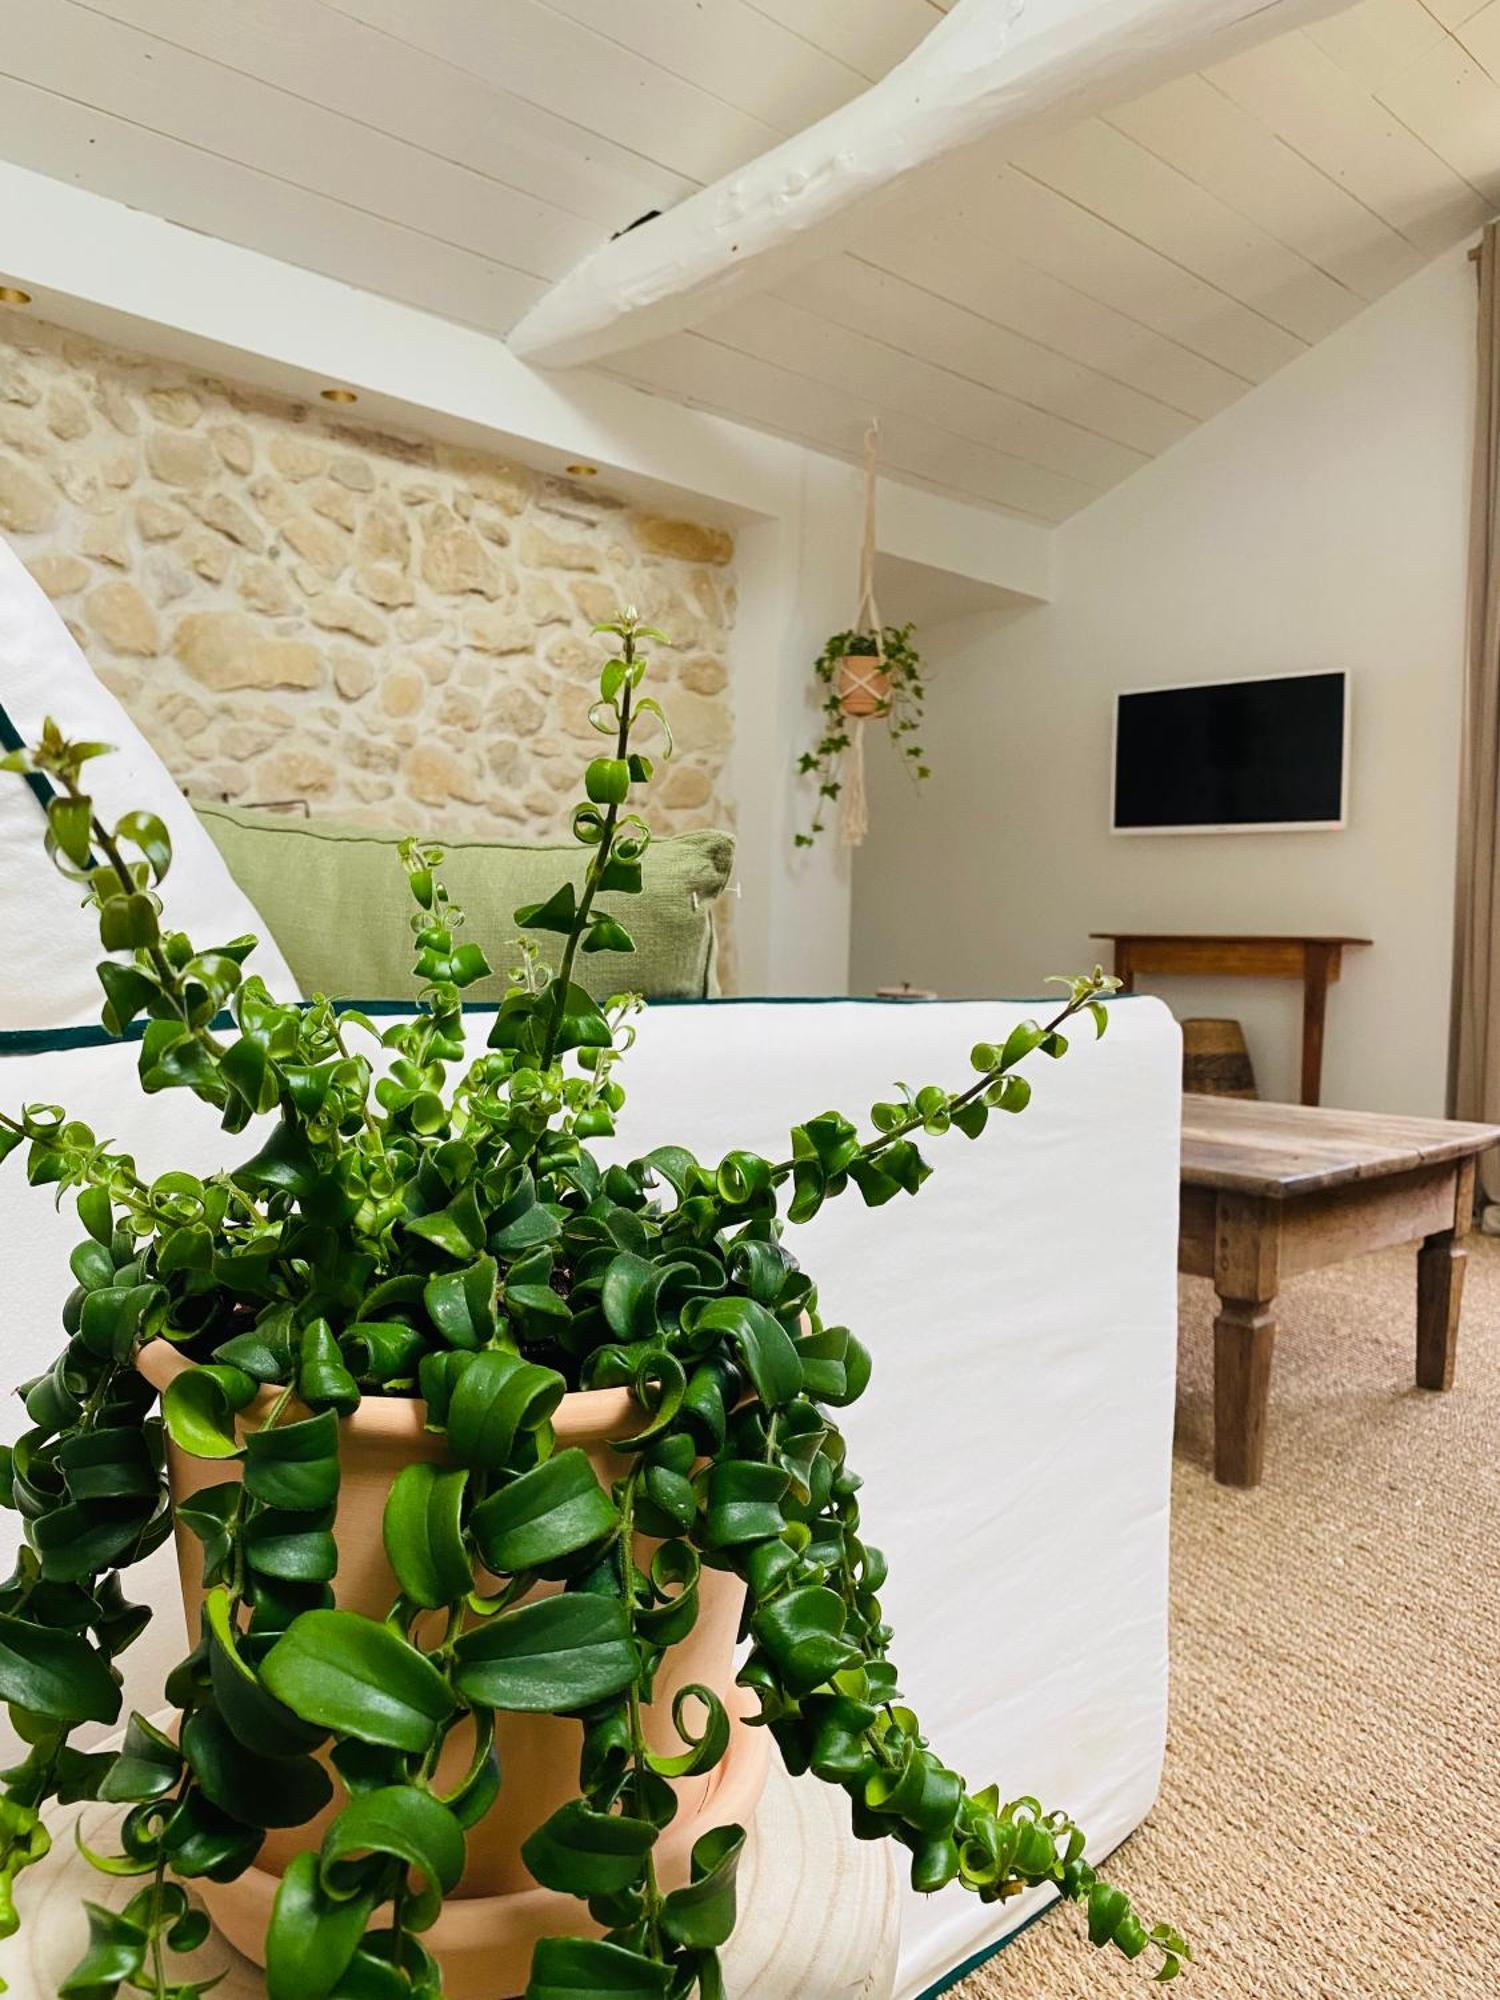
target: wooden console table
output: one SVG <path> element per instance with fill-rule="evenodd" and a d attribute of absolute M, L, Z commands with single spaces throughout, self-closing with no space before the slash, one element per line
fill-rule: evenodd
<path fill-rule="evenodd" d="M 1423 1390 L 1446 1391 L 1453 1383 L 1465 1257 L 1463 1241 L 1472 1223 L 1476 1156 L 1500 1140 L 1497 1126 L 1276 1104 L 1189 1094 L 1183 1096 L 1179 1270 L 1212 1279 L 1220 1299 L 1214 1327 L 1215 1477 L 1223 1484 L 1254 1486 L 1262 1472 L 1278 1291 L 1285 1278 L 1374 1249 L 1413 1242 L 1421 1244 L 1416 1261 L 1416 1382 Z"/>
<path fill-rule="evenodd" d="M 1319 1102 L 1328 985 L 1339 980 L 1343 948 L 1370 946 L 1371 939 L 1339 936 L 1220 935 L 1131 932 L 1090 934 L 1092 939 L 1114 943 L 1114 971 L 1126 993 L 1133 991 L 1137 973 L 1296 978 L 1303 984 L 1303 1019 L 1301 1069 L 1301 1103 L 1315 1107 Z"/>

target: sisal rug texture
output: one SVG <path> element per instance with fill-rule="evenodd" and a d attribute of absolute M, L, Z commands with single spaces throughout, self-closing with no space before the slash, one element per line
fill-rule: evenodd
<path fill-rule="evenodd" d="M 1188 2000 L 1496 2000 L 1500 1993 L 1500 1242 L 1471 1237 L 1456 1385 L 1446 1396 L 1413 1388 L 1415 1254 L 1393 1250 L 1291 1281 L 1282 1293 L 1264 1485 L 1248 1493 L 1215 1486 L 1210 1466 L 1212 1290 L 1184 1280 L 1174 1495 L 1172 1709 L 1163 1788 L 1154 1812 L 1108 1867 L 1146 1917 L 1174 1920 L 1194 1945 L 1197 1962 L 1170 1991 Z M 1119 1956 L 1089 1949 L 1077 1910 L 1050 1913 L 955 1990 L 955 2000 L 1111 2000 L 1152 1990 Z"/>

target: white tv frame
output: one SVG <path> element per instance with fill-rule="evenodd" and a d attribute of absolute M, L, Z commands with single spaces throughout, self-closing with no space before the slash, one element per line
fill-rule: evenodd
<path fill-rule="evenodd" d="M 1349 804 L 1352 686 L 1347 668 L 1321 667 L 1266 673 L 1241 673 L 1229 678 L 1116 689 L 1112 708 L 1110 759 L 1110 834 L 1125 837 L 1148 837 L 1214 834 L 1250 835 L 1264 833 L 1337 831 L 1347 829 Z M 1320 678 L 1338 673 L 1344 685 L 1339 818 L 1311 821 L 1251 822 L 1120 827 L 1116 822 L 1118 763 L 1118 729 L 1120 701 L 1126 696 L 1236 685 L 1282 679 Z"/>

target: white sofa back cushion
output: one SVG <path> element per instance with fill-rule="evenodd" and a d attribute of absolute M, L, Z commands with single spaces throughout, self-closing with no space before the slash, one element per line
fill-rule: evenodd
<path fill-rule="evenodd" d="M 70 738 L 116 745 L 114 754 L 91 761 L 86 770 L 100 816 L 108 825 L 129 809 L 152 811 L 168 826 L 175 858 L 163 892 L 170 924 L 188 933 L 201 949 L 253 931 L 262 942 L 248 964 L 279 997 L 295 997 L 297 989 L 280 950 L 240 889 L 166 768 L 117 701 L 99 682 L 57 613 L 8 544 L 0 537 L 0 711 L 23 743 L 33 743 L 50 715 Z M 100 955 L 96 921 L 79 907 L 78 890 L 54 869 L 43 853 L 44 807 L 30 787 L 11 775 L 0 776 L 0 1031 L 74 1026 L 99 1021 L 102 994 L 94 968 Z"/>

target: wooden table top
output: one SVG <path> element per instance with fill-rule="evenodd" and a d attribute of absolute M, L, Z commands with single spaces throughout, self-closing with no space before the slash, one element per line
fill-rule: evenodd
<path fill-rule="evenodd" d="M 1186 1093 L 1183 1097 L 1181 1179 L 1186 1184 L 1281 1199 L 1357 1181 L 1373 1180 L 1472 1155 L 1500 1142 L 1500 1126 L 1277 1103 Z"/>
<path fill-rule="evenodd" d="M 1154 930 L 1135 929 L 1126 931 L 1106 931 L 1089 933 L 1091 940 L 1221 944 L 1231 945 L 1248 944 L 1282 943 L 1369 946 L 1374 942 L 1368 938 L 1329 934 L 1232 934 L 1176 933 Z"/>

